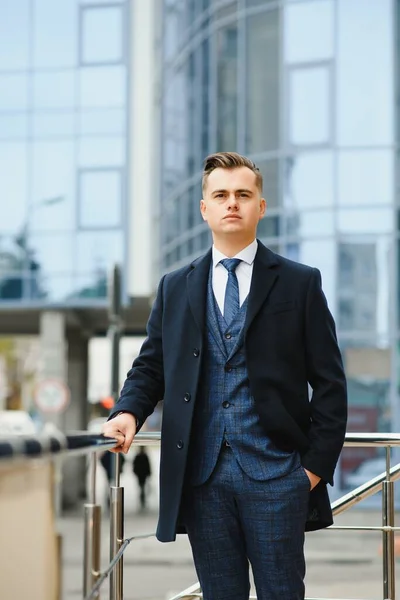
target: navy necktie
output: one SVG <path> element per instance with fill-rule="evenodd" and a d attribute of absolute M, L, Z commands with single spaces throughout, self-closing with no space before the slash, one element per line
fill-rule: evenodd
<path fill-rule="evenodd" d="M 237 267 L 241 261 L 241 259 L 234 258 L 232 259 L 224 259 L 219 262 L 228 270 L 228 280 L 225 293 L 224 310 L 224 318 L 227 324 L 230 324 L 236 315 L 240 308 L 239 295 L 239 287 L 237 277 L 235 272 Z"/>

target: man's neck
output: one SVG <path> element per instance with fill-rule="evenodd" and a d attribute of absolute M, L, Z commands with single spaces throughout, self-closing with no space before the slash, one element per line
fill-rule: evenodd
<path fill-rule="evenodd" d="M 216 239 L 214 236 L 213 241 L 214 245 L 217 250 L 229 258 L 236 256 L 240 252 L 247 247 L 253 242 L 255 238 L 245 240 L 221 239 Z"/>

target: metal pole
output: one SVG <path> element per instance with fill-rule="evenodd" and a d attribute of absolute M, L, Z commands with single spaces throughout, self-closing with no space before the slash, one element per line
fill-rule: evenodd
<path fill-rule="evenodd" d="M 395 556 L 394 531 L 383 531 L 383 596 L 384 600 L 395 600 Z M 390 480 L 390 447 L 386 447 L 386 480 L 382 485 L 382 522 L 383 526 L 387 526 L 394 527 L 395 523 L 394 500 L 394 482 Z"/>
<path fill-rule="evenodd" d="M 88 595 L 100 575 L 100 559 L 101 537 L 101 506 L 96 504 L 96 469 L 97 467 L 96 454 L 94 451 L 90 456 L 90 497 L 91 503 L 84 505 L 84 569 L 83 592 L 84 598 Z M 95 597 L 100 599 L 100 593 L 97 593 Z"/>
<path fill-rule="evenodd" d="M 109 328 L 108 333 L 111 344 L 111 395 L 116 403 L 119 393 L 119 364 L 120 342 L 122 329 L 121 310 L 121 272 L 119 266 L 115 265 L 111 277 L 109 288 Z M 124 490 L 120 486 L 120 458 L 119 454 L 114 454 L 113 467 L 113 472 L 114 486 L 110 486 L 110 558 L 112 561 L 123 543 L 124 529 Z M 123 558 L 121 558 L 110 575 L 110 600 L 122 600 L 123 594 Z"/>

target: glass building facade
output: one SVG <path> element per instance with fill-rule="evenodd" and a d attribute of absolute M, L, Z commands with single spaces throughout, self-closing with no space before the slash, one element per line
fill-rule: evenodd
<path fill-rule="evenodd" d="M 336 321 L 349 384 L 349 431 L 400 430 L 399 387 L 399 248 L 398 187 L 396 175 L 398 132 L 397 108 L 398 98 L 398 3 L 393 0 L 164 0 L 164 75 L 162 109 L 163 132 L 161 218 L 161 270 L 170 271 L 205 251 L 210 245 L 210 235 L 199 214 L 202 160 L 209 152 L 234 150 L 250 156 L 262 170 L 268 211 L 259 228 L 259 238 L 277 253 L 316 267 L 322 271 L 324 289 Z M 343 451 L 341 484 L 345 485 L 345 473 L 376 452 L 369 448 Z"/>
<path fill-rule="evenodd" d="M 106 272 L 114 262 L 122 263 L 125 256 L 126 171 L 128 84 L 127 59 L 128 37 L 128 3 L 121 0 L 0 0 L 0 282 L 0 304 L 72 304 L 104 302 L 106 291 Z"/>

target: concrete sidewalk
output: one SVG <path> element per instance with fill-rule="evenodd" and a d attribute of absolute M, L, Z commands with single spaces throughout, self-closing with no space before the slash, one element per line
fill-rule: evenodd
<path fill-rule="evenodd" d="M 306 542 L 307 572 L 306 583 L 307 597 L 374 599 L 383 598 L 382 585 L 382 559 L 380 553 L 381 534 L 377 532 L 329 531 L 307 533 Z M 161 544 L 153 538 L 134 540 L 126 550 L 124 565 L 124 600 L 165 600 L 175 593 L 193 584 L 196 580 L 190 549 L 186 536 L 179 536 L 175 543 Z M 63 516 L 58 525 L 63 538 L 63 600 L 77 600 L 82 598 L 83 548 L 83 523 L 81 512 Z M 157 519 L 156 511 L 134 512 L 127 510 L 125 526 L 125 537 L 147 533 L 154 533 Z M 380 525 L 380 512 L 353 509 L 336 519 L 336 525 Z M 103 516 L 102 539 L 102 569 L 108 565 L 109 531 L 108 515 Z M 108 600 L 108 587 L 105 583 L 100 598 Z"/>

